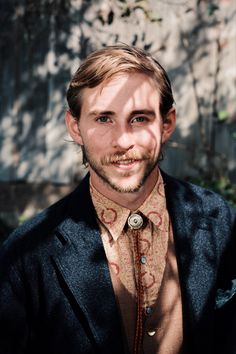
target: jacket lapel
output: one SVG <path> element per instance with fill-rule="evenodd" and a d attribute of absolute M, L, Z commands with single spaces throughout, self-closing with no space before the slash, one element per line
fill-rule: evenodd
<path fill-rule="evenodd" d="M 124 352 L 123 348 L 120 321 L 106 258 L 89 191 L 88 176 L 72 195 L 67 217 L 58 228 L 57 232 L 61 234 L 65 241 L 64 248 L 53 258 L 67 285 L 73 295 L 84 315 L 99 352 L 116 354 Z M 204 330 L 210 327 L 209 323 L 212 319 L 214 308 L 214 297 L 213 284 L 215 284 L 215 274 L 214 269 L 216 265 L 215 246 L 211 236 L 214 219 L 210 217 L 203 217 L 201 198 L 184 184 L 162 173 L 165 185 L 168 210 L 171 218 L 174 234 L 177 260 L 178 264 L 183 307 L 184 339 L 186 352 L 191 352 L 192 346 L 202 348 L 204 337 L 211 335 Z M 196 329 L 202 328 L 202 332 Z"/>
<path fill-rule="evenodd" d="M 96 222 L 96 218 L 89 192 L 88 176 L 73 194 L 69 209 L 67 218 L 59 227 L 57 231 L 62 235 L 66 242 L 60 253 L 54 256 L 54 260 L 66 283 L 83 313 L 95 342 L 97 347 L 97 352 L 106 353 L 115 353 L 119 354 L 123 352 L 120 322 L 120 317 L 118 313 L 114 294 L 106 258 L 98 226 Z"/>
<path fill-rule="evenodd" d="M 186 188 L 187 185 L 175 179 L 163 174 L 166 192 L 167 204 L 168 209 L 172 223 L 174 234 L 177 261 L 178 265 L 183 307 L 184 340 L 187 349 L 186 352 L 198 352 L 197 347 L 202 348 L 203 344 L 204 338 L 210 339 L 211 333 L 210 329 L 213 325 L 214 299 L 214 288 L 216 280 L 216 271 L 217 265 L 216 246 L 212 239 L 213 232 L 212 232 L 214 220 L 211 216 L 203 216 L 202 203 L 203 196 L 197 195 L 190 187 Z M 190 348 L 191 345 L 195 348 Z"/>

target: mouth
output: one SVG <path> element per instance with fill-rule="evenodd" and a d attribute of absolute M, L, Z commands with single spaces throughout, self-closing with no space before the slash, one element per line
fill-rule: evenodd
<path fill-rule="evenodd" d="M 121 160 L 113 161 L 112 164 L 117 165 L 131 165 L 141 160 L 128 159 L 126 160 Z"/>
<path fill-rule="evenodd" d="M 118 169 L 119 170 L 127 171 L 130 170 L 130 171 L 138 167 L 140 164 L 142 160 L 127 159 L 125 160 L 119 160 L 112 162 L 111 161 L 111 165 Z"/>
<path fill-rule="evenodd" d="M 122 170 L 131 170 L 135 168 L 138 168 L 144 161 L 148 159 L 148 155 L 142 155 L 141 153 L 135 152 L 137 153 L 123 154 L 118 154 L 118 153 L 112 156 L 108 156 L 104 157 L 101 162 L 102 162 L 103 166 L 111 166 L 118 169 Z"/>

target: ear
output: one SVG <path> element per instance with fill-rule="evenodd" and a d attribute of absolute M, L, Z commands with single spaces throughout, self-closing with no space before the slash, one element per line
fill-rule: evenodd
<path fill-rule="evenodd" d="M 162 144 L 163 144 L 170 138 L 174 131 L 176 126 L 176 111 L 174 107 L 172 108 L 171 108 L 167 114 L 163 123 L 162 132 Z"/>
<path fill-rule="evenodd" d="M 83 143 L 80 131 L 78 124 L 78 121 L 73 117 L 69 111 L 67 111 L 66 114 L 65 119 L 67 130 L 70 135 L 75 143 L 80 144 L 78 145 L 83 145 Z"/>

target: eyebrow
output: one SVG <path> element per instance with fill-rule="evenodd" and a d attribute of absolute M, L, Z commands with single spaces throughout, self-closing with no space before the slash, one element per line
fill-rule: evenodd
<path fill-rule="evenodd" d="M 130 116 L 132 117 L 136 115 L 144 115 L 155 116 L 155 112 L 152 110 L 145 109 L 141 110 L 136 110 L 131 112 Z"/>
<path fill-rule="evenodd" d="M 91 111 L 89 114 L 89 116 L 96 116 L 100 115 L 98 116 L 105 115 L 115 115 L 115 112 L 111 111 L 98 111 L 94 110 L 96 111 Z"/>
<path fill-rule="evenodd" d="M 132 117 L 138 115 L 144 115 L 155 116 L 155 112 L 153 110 L 143 109 L 141 110 L 135 110 L 131 112 L 130 116 Z M 89 116 L 108 115 L 115 115 L 115 112 L 111 111 L 98 111 L 94 110 L 96 111 L 91 111 L 89 114 Z"/>

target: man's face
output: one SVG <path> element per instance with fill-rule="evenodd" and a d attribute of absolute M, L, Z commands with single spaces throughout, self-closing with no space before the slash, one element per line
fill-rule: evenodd
<path fill-rule="evenodd" d="M 175 113 L 173 109 L 167 118 L 167 123 L 163 124 L 162 118 L 159 111 L 159 94 L 153 80 L 146 75 L 138 73 L 124 74 L 114 77 L 109 81 L 94 88 L 87 88 L 83 90 L 81 115 L 78 124 L 68 113 L 67 120 L 67 127 L 75 142 L 83 146 L 89 165 L 92 182 L 94 186 L 103 184 L 105 188 L 112 189 L 120 193 L 130 193 L 139 191 L 144 185 L 156 179 L 156 168 L 162 142 L 163 144 L 173 131 L 175 122 Z"/>

